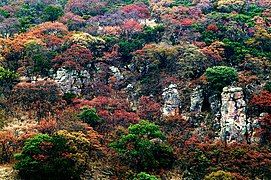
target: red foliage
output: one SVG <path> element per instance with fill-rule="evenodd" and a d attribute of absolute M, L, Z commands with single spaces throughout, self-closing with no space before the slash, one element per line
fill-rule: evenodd
<path fill-rule="evenodd" d="M 194 20 L 189 18 L 185 18 L 181 20 L 180 19 L 179 24 L 182 26 L 191 26 L 194 22 Z"/>
<path fill-rule="evenodd" d="M 115 110 L 113 114 L 113 118 L 112 116 L 113 121 L 117 121 L 119 122 L 124 121 L 133 122 L 137 122 L 139 121 L 139 117 L 136 113 L 132 112 L 128 112 L 122 109 L 118 110 Z"/>
<path fill-rule="evenodd" d="M 12 93 L 12 94 L 9 100 L 13 107 L 18 107 L 23 109 L 26 111 L 30 111 L 28 112 L 34 111 L 38 117 L 39 118 L 40 118 L 46 115 L 50 115 L 52 113 L 63 104 L 63 102 L 61 98 L 61 92 L 58 85 L 53 81 L 49 80 L 41 80 L 43 81 L 38 81 L 34 83 L 22 82 L 18 84 L 13 88 Z"/>
<path fill-rule="evenodd" d="M 150 13 L 148 7 L 146 5 L 142 4 L 130 4 L 132 5 L 127 5 L 122 7 L 121 10 L 123 12 L 129 14 L 135 14 L 140 18 L 146 19 L 150 17 Z"/>
<path fill-rule="evenodd" d="M 267 145 L 265 144 L 270 144 L 271 142 L 271 114 L 267 114 L 262 117 L 258 119 L 260 127 L 259 126 L 258 133 L 256 129 L 257 136 L 258 134 L 261 139 L 261 143 Z"/>
<path fill-rule="evenodd" d="M 161 113 L 161 105 L 153 100 L 151 97 L 146 96 L 142 96 L 139 101 L 138 109 L 138 113 L 141 118 L 142 119 L 146 119 L 151 120 L 158 119 L 160 117 Z"/>
<path fill-rule="evenodd" d="M 97 114 L 109 122 L 115 123 L 126 122 L 131 122 L 133 123 L 138 121 L 139 120 L 139 116 L 135 113 L 130 110 L 128 101 L 124 99 L 115 99 L 108 97 L 103 96 L 99 96 L 89 101 L 90 100 L 74 99 L 75 107 L 80 108 L 86 106 L 97 109 Z"/>
<path fill-rule="evenodd" d="M 136 31 L 134 32 L 140 31 L 142 30 L 142 26 L 135 20 L 134 19 L 130 19 L 126 21 L 125 21 L 122 26 L 122 28 L 126 31 Z"/>
<path fill-rule="evenodd" d="M 46 118 L 48 119 L 44 119 L 40 120 L 40 121 L 37 126 L 38 127 L 36 127 L 39 132 L 44 133 L 50 134 L 54 133 L 57 129 L 56 130 L 57 126 L 57 122 L 56 119 L 52 118 Z"/>
<path fill-rule="evenodd" d="M 262 107 L 271 107 L 271 93 L 267 91 L 264 90 L 262 91 L 258 94 L 254 95 L 250 102 L 253 106 L 254 105 Z"/>
<path fill-rule="evenodd" d="M 211 24 L 209 25 L 208 25 L 206 29 L 207 31 L 211 31 L 215 32 L 218 31 L 218 28 L 216 24 Z"/>
<path fill-rule="evenodd" d="M 206 142 L 201 142 L 195 137 L 188 140 L 184 149 L 182 149 L 181 161 L 185 163 L 189 169 L 193 169 L 195 175 L 199 177 L 210 173 L 214 171 L 222 170 L 236 173 L 243 174 L 252 179 L 261 178 L 266 177 L 270 175 L 271 155 L 271 151 L 265 148 L 261 148 L 255 145 L 241 144 L 233 143 L 226 145 L 220 142 L 214 143 Z"/>
<path fill-rule="evenodd" d="M 0 163 L 5 163 L 10 161 L 14 152 L 15 152 L 15 146 L 14 146 L 16 143 L 16 139 L 12 133 L 7 131 L 0 131 Z"/>
<path fill-rule="evenodd" d="M 92 52 L 88 49 L 82 46 L 75 44 L 72 45 L 72 46 L 63 53 L 57 56 L 53 59 L 54 67 L 57 68 L 63 67 L 65 68 L 79 70 L 83 69 L 86 65 L 90 63 L 93 57 Z"/>

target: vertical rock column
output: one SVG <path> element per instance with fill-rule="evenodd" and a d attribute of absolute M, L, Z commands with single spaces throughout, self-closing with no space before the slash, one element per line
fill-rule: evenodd
<path fill-rule="evenodd" d="M 221 134 L 220 134 L 222 139 L 228 142 L 232 142 L 234 141 L 241 142 L 246 140 L 245 135 L 247 131 L 248 124 L 247 123 L 245 109 L 246 111 L 246 103 L 244 99 L 244 96 L 242 88 L 236 87 L 225 87 L 221 95 L 222 99 L 221 112 L 221 118 L 220 122 L 221 130 Z"/>
<path fill-rule="evenodd" d="M 199 86 L 198 86 L 194 89 L 193 90 L 193 91 L 190 97 L 191 103 L 190 107 L 190 111 L 193 112 L 200 113 L 202 109 L 204 98 L 203 93 L 203 89 Z"/>
<path fill-rule="evenodd" d="M 164 89 L 162 94 L 164 101 L 164 105 L 162 110 L 163 116 L 172 116 L 179 115 L 181 106 L 181 103 L 179 93 L 176 84 L 170 84 L 169 87 Z"/>

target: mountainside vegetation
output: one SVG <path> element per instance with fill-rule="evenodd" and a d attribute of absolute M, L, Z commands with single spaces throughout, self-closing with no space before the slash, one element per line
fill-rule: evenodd
<path fill-rule="evenodd" d="M 271 179 L 271 0 L 1 0 L 0 5 L 0 169 L 11 169 L 10 178 L 0 174 L 7 179 L 47 180 L 78 179 L 115 179 L 148 180 L 176 179 L 209 180 L 238 180 Z"/>

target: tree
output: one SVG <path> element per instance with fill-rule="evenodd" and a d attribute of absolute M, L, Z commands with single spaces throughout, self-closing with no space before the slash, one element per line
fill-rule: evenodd
<path fill-rule="evenodd" d="M 92 52 L 88 49 L 85 47 L 80 45 L 74 44 L 64 52 L 61 54 L 55 57 L 52 62 L 53 62 L 55 69 L 63 67 L 68 69 L 81 70 L 89 64 L 90 64 L 93 57 Z"/>
<path fill-rule="evenodd" d="M 73 157 L 73 152 L 71 148 L 68 143 L 68 141 L 64 136 L 56 135 L 50 136 L 46 134 L 38 134 L 32 138 L 28 139 L 25 143 L 21 153 L 15 156 L 18 161 L 15 165 L 14 168 L 19 171 L 19 175 L 23 178 L 30 179 L 51 179 L 49 178 L 58 179 L 79 179 L 80 174 L 84 171 L 85 167 L 81 166 L 77 166 L 78 159 Z"/>
<path fill-rule="evenodd" d="M 47 6 L 44 10 L 44 17 L 43 17 L 45 21 L 55 21 L 64 14 L 64 12 L 61 6 L 51 5 Z"/>
<path fill-rule="evenodd" d="M 153 170 L 159 168 L 168 168 L 172 164 L 174 157 L 172 148 L 165 142 L 165 138 L 164 134 L 160 131 L 159 127 L 153 123 L 145 120 L 141 120 L 138 124 L 130 125 L 128 129 L 129 133 L 127 135 L 123 135 L 120 139 L 110 144 L 111 147 L 117 151 L 121 158 L 129 165 L 137 170 Z"/>
<path fill-rule="evenodd" d="M 213 90 L 217 90 L 221 92 L 223 88 L 229 85 L 238 80 L 238 77 L 237 70 L 231 67 L 223 66 L 215 66 L 211 68 L 208 68 L 205 73 L 207 80 L 210 84 L 211 87 L 215 89 Z"/>
<path fill-rule="evenodd" d="M 26 42 L 23 50 L 23 54 L 22 58 L 18 61 L 18 63 L 20 67 L 18 71 L 23 75 L 30 77 L 34 75 L 38 75 L 47 76 L 51 67 L 51 58 L 53 57 L 53 53 L 48 50 L 44 45 L 34 40 L 29 40 L 31 41 Z"/>
<path fill-rule="evenodd" d="M 85 107 L 84 109 L 83 107 L 79 115 L 79 118 L 85 122 L 86 123 L 92 126 L 93 127 L 94 127 L 100 124 L 102 119 L 97 115 L 96 110 L 95 108 L 89 108 Z"/>
<path fill-rule="evenodd" d="M 1 85 L 0 92 L 2 93 L 6 93 L 10 91 L 12 86 L 13 86 L 15 81 L 19 78 L 19 75 L 18 74 L 14 72 L 4 68 L 5 67 L 0 67 L 0 87 Z"/>
<path fill-rule="evenodd" d="M 11 93 L 11 97 L 9 99 L 10 104 L 12 105 L 11 108 L 19 107 L 19 108 L 29 112 L 29 113 L 34 112 L 34 114 L 36 114 L 39 119 L 47 115 L 53 114 L 56 110 L 58 108 L 62 105 L 61 94 L 59 87 L 54 81 L 50 80 L 43 80 L 33 83 L 23 82 L 19 83 L 15 86 L 14 87 Z"/>
<path fill-rule="evenodd" d="M 244 180 L 248 179 L 237 174 L 223 171 L 220 170 L 220 171 L 213 172 L 208 175 L 204 177 L 204 180 L 217 180 L 215 179 L 224 180 Z"/>

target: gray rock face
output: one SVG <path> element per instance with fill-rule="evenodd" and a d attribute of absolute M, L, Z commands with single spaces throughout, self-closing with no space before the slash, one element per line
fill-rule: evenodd
<path fill-rule="evenodd" d="M 214 115 L 219 118 L 221 114 L 220 111 L 221 106 L 221 102 L 219 96 L 216 94 L 214 94 L 210 96 L 208 100 L 210 105 L 211 110 Z"/>
<path fill-rule="evenodd" d="M 72 92 L 70 93 L 80 94 L 82 90 L 82 88 L 90 82 L 90 75 L 86 70 L 78 72 L 79 71 L 72 70 L 68 70 L 61 68 L 57 70 L 56 74 L 53 75 L 53 79 L 58 83 L 63 93 Z"/>
<path fill-rule="evenodd" d="M 197 86 L 193 91 L 190 97 L 191 102 L 190 109 L 191 112 L 201 112 L 203 104 L 204 99 L 203 92 L 203 88 L 202 90 L 200 86 Z"/>
<path fill-rule="evenodd" d="M 108 68 L 112 71 L 112 72 L 116 78 L 118 82 L 119 81 L 124 79 L 124 77 L 120 70 L 118 70 L 120 69 L 114 66 L 112 66 Z"/>
<path fill-rule="evenodd" d="M 242 88 L 236 87 L 225 87 L 221 95 L 222 99 L 221 112 L 221 121 L 220 119 L 221 132 L 220 134 L 222 139 L 229 142 L 238 141 L 236 142 L 241 142 L 245 140 L 245 134 L 247 133 L 249 124 L 247 123 L 246 112 L 246 103 L 244 99 L 244 96 Z"/>
<path fill-rule="evenodd" d="M 181 103 L 179 93 L 176 84 L 170 84 L 169 87 L 165 88 L 162 95 L 164 100 L 164 105 L 162 111 L 163 115 L 166 116 L 172 116 L 179 115 L 181 106 Z"/>

